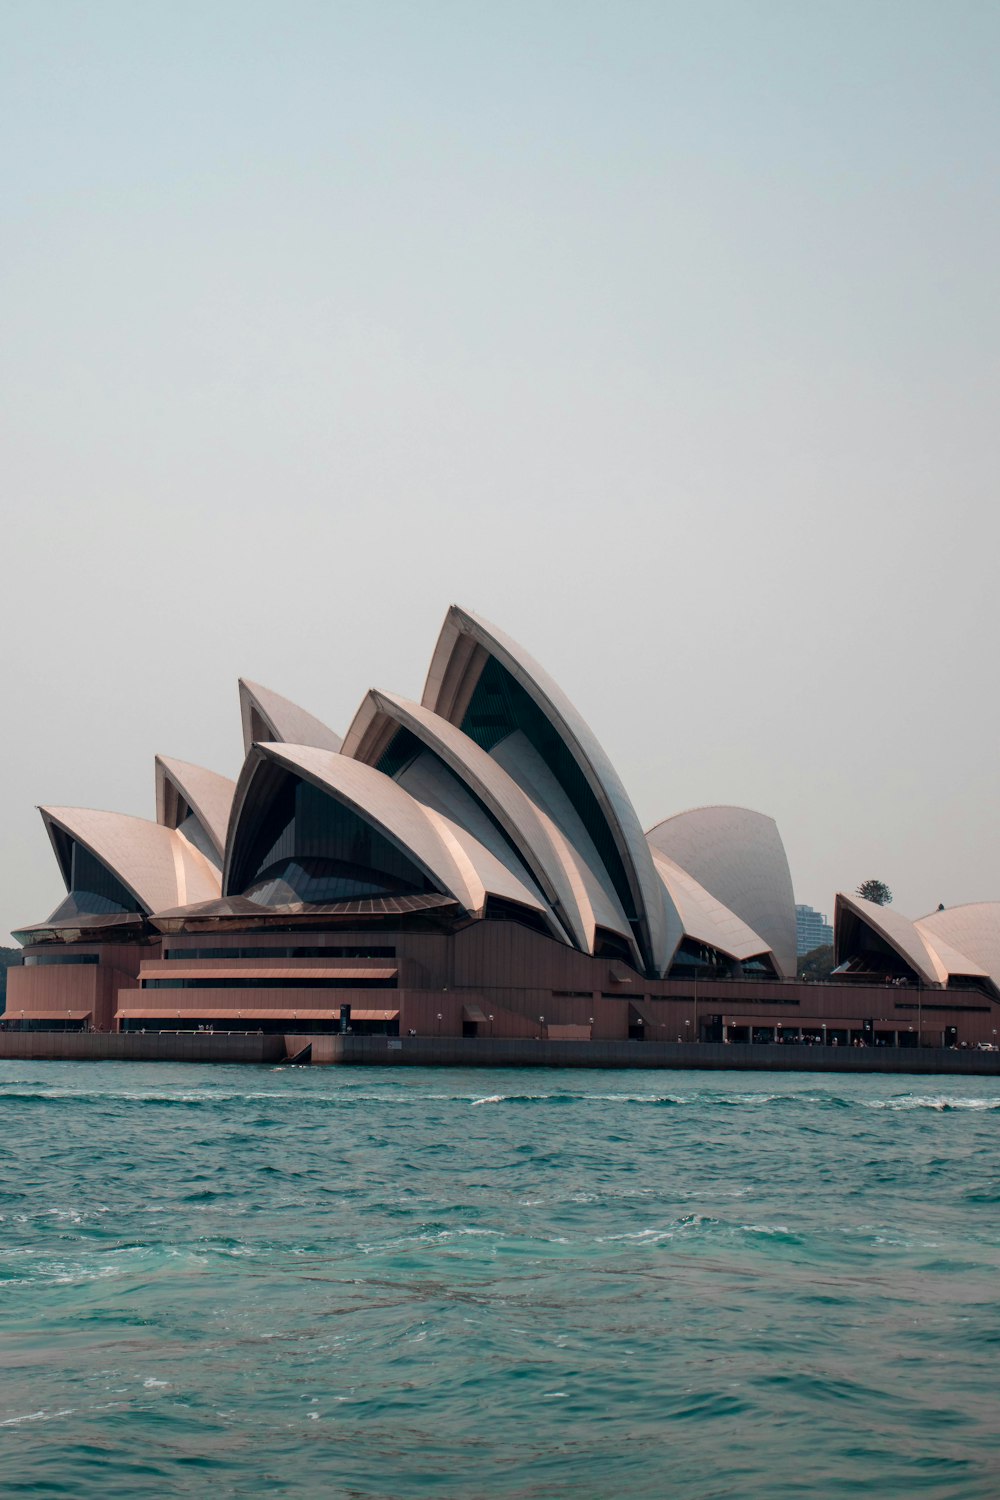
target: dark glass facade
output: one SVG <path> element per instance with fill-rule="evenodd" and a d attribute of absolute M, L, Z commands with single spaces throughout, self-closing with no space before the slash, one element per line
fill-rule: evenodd
<path fill-rule="evenodd" d="M 263 906 L 281 906 L 302 902 L 321 903 L 394 895 L 433 893 L 435 887 L 402 851 L 350 808 L 297 776 L 285 774 L 268 789 L 261 815 L 230 876 L 230 892 L 243 894 Z"/>
<path fill-rule="evenodd" d="M 68 852 L 68 873 L 69 893 L 54 914 L 54 919 L 85 915 L 111 915 L 125 913 L 143 914 L 144 908 L 132 894 L 105 865 L 75 840 L 70 840 Z"/>
<path fill-rule="evenodd" d="M 496 658 L 490 657 L 483 668 L 461 725 L 462 730 L 489 752 L 515 730 L 520 730 L 543 760 L 569 798 L 608 871 L 619 899 L 630 923 L 637 923 L 637 914 L 625 870 L 609 825 L 587 780 L 563 738 L 541 709 Z"/>
<path fill-rule="evenodd" d="M 219 854 L 200 819 L 185 806 L 183 818 L 177 823 L 178 831 L 218 869 L 222 867 Z"/>
<path fill-rule="evenodd" d="M 98 953 L 42 953 L 38 954 L 26 954 L 23 959 L 24 966 L 75 965 L 97 965 L 100 961 Z"/>

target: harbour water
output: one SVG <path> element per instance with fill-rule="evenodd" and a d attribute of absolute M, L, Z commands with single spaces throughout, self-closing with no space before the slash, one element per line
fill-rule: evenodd
<path fill-rule="evenodd" d="M 717 1073 L 307 1069 L 0 1062 L 0 1488 L 5 1496 L 342 1496 L 357 1500 L 661 1497 L 684 1500 L 916 1496 L 934 1500 L 994 1500 L 1000 1492 L 1000 1172 L 997 1161 L 1000 1087 L 996 1080 Z"/>

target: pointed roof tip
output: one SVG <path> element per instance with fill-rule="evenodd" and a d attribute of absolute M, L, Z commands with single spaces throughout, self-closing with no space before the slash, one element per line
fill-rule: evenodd
<path fill-rule="evenodd" d="M 218 875 L 208 860 L 175 830 L 135 815 L 92 809 L 44 806 L 39 808 L 69 890 L 69 872 L 53 830 L 55 826 L 107 867 L 148 913 L 172 901 L 176 906 L 178 891 L 182 899 L 206 899 L 218 892 Z"/>
<path fill-rule="evenodd" d="M 236 788 L 235 781 L 209 769 L 181 760 L 156 754 L 154 761 L 155 777 L 156 820 L 165 827 L 178 827 L 178 798 L 182 798 L 204 829 L 220 858 L 224 853 L 228 823 Z"/>
<path fill-rule="evenodd" d="M 618 873 L 610 875 L 626 910 L 635 910 L 640 935 L 636 938 L 648 971 L 661 973 L 681 934 L 681 922 L 665 887 L 657 875 L 637 814 L 617 771 L 600 742 L 567 695 L 542 666 L 518 641 L 492 622 L 457 605 L 451 605 L 441 628 L 424 685 L 422 705 L 460 728 L 482 673 L 491 657 L 505 670 L 544 716 L 576 764 L 614 848 Z"/>
<path fill-rule="evenodd" d="M 262 685 L 240 676 L 238 684 L 245 755 L 255 742 L 300 744 L 339 753 L 343 739 L 316 717 L 284 696 Z M 268 733 L 263 737 L 256 731 L 261 724 Z"/>

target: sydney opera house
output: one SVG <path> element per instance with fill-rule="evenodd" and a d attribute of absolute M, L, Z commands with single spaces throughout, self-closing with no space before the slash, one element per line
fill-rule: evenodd
<path fill-rule="evenodd" d="M 25 963 L 10 972 L 5 1026 L 20 1029 L 273 1032 L 314 1037 L 348 1028 L 356 1035 L 648 1040 L 814 1041 L 834 1045 L 943 1045 L 995 1041 L 1000 991 L 1000 908 L 995 903 L 938 911 L 914 922 L 849 894 L 836 898 L 837 982 L 797 982 L 793 881 L 774 820 L 743 808 L 718 806 L 677 813 L 644 832 L 625 788 L 597 739 L 558 687 L 519 645 L 480 617 L 452 606 L 442 626 L 420 702 L 372 689 L 342 738 L 292 702 L 251 682 L 239 682 L 245 760 L 237 780 L 161 755 L 155 761 L 156 819 L 48 805 L 40 809 L 67 893 L 49 918 L 18 931 Z"/>

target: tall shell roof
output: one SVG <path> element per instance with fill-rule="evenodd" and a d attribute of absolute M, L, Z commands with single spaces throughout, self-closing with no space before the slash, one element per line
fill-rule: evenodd
<path fill-rule="evenodd" d="M 596 737 L 562 691 L 521 646 L 492 624 L 454 605 L 446 616 L 429 670 L 422 701 L 425 707 L 461 727 L 479 679 L 490 658 L 494 658 L 535 704 L 576 765 L 603 819 L 628 889 L 629 902 L 645 964 L 650 971 L 664 973 L 681 937 L 681 921 L 654 869 L 652 858 L 635 811 L 621 780 Z"/>
<path fill-rule="evenodd" d="M 69 890 L 70 872 L 65 861 L 65 843 L 56 836 L 57 829 L 84 847 L 116 876 L 148 914 L 171 907 L 213 899 L 220 895 L 219 873 L 205 856 L 176 831 L 134 816 L 88 809 L 41 807 L 41 813 Z"/>
<path fill-rule="evenodd" d="M 221 860 L 224 855 L 228 824 L 235 788 L 235 782 L 210 770 L 175 759 L 157 756 L 155 761 L 157 822 L 168 828 L 176 828 L 183 818 L 185 804 L 200 822 Z"/>
<path fill-rule="evenodd" d="M 401 850 L 438 890 L 455 898 L 466 910 L 475 912 L 482 906 L 481 895 L 470 881 L 468 866 L 456 857 L 456 850 L 426 809 L 384 773 L 332 751 L 304 745 L 256 744 L 248 756 L 238 781 L 222 888 L 226 895 L 240 895 L 230 885 L 238 859 L 242 834 L 263 793 L 255 783 L 263 786 L 262 769 L 274 764 L 307 781 L 355 813 Z"/>
<path fill-rule="evenodd" d="M 239 692 L 245 754 L 249 753 L 252 744 L 256 742 L 281 742 L 290 744 L 311 746 L 335 752 L 341 748 L 341 738 L 314 716 L 282 696 L 256 683 L 239 679 Z"/>
<path fill-rule="evenodd" d="M 467 857 L 475 863 L 485 892 L 524 905 L 541 914 L 552 936 L 565 942 L 565 935 L 552 910 L 523 864 L 467 790 L 430 751 L 423 750 L 393 779 L 426 808 L 446 821 L 451 836 L 461 844 Z"/>
<path fill-rule="evenodd" d="M 568 868 L 561 844 L 554 841 L 536 804 L 492 756 L 452 723 L 419 704 L 393 694 L 370 690 L 343 740 L 342 754 L 376 765 L 400 727 L 407 730 L 440 759 L 496 821 L 577 947 L 588 950 L 587 922 L 576 890 L 574 872 Z"/>
<path fill-rule="evenodd" d="M 1000 902 L 985 902 L 968 904 L 936 911 L 916 921 L 914 925 L 925 941 L 930 943 L 941 954 L 944 944 L 956 954 L 956 961 L 975 966 L 988 975 L 1000 991 Z M 967 974 L 976 971 L 966 968 L 953 968 L 951 972 Z"/>
<path fill-rule="evenodd" d="M 690 874 L 702 887 L 764 939 L 773 956 L 778 972 L 784 977 L 794 977 L 797 968 L 795 902 L 787 857 L 774 819 L 743 807 L 711 806 L 683 812 L 656 825 L 647 835 L 650 845 Z"/>
<path fill-rule="evenodd" d="M 586 935 L 585 951 L 595 952 L 599 927 L 624 937 L 632 948 L 634 966 L 641 970 L 645 965 L 636 944 L 634 932 L 616 891 L 608 870 L 566 792 L 543 759 L 521 731 L 515 731 L 494 748 L 493 757 L 524 789 L 536 807 L 541 821 L 568 874 Z"/>
<path fill-rule="evenodd" d="M 758 934 L 700 885 L 693 877 L 665 855 L 654 849 L 654 863 L 681 917 L 685 937 L 707 945 L 732 958 L 740 961 L 771 954 L 769 944 Z"/>

